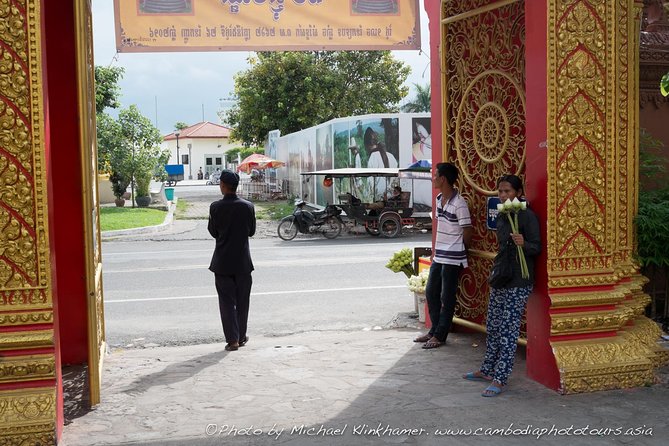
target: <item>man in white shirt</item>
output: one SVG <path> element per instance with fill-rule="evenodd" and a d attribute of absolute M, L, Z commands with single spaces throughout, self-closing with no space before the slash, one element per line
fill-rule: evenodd
<path fill-rule="evenodd" d="M 433 187 L 439 190 L 434 211 L 437 221 L 437 231 L 432 262 L 426 287 L 426 295 L 432 327 L 428 333 L 415 339 L 414 342 L 424 342 L 423 349 L 429 349 L 436 348 L 444 344 L 450 330 L 457 300 L 456 296 L 461 269 L 468 267 L 466 250 L 471 241 L 473 230 L 469 209 L 466 202 L 454 186 L 459 174 L 458 170 L 452 163 L 438 163 L 433 176 Z"/>

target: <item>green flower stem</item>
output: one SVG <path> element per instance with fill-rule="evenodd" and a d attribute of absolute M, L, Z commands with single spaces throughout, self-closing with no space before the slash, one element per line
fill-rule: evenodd
<path fill-rule="evenodd" d="M 524 255 L 524 251 L 522 247 L 518 245 L 516 245 L 519 261 L 521 268 L 521 275 L 523 279 L 529 279 L 529 271 L 526 260 Z M 515 215 L 512 217 L 510 212 L 507 214 L 511 227 L 513 234 L 519 234 L 518 213 L 517 211 L 512 213 Z"/>

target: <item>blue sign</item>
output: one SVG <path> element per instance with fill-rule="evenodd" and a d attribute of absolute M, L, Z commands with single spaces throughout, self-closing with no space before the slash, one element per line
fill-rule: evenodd
<path fill-rule="evenodd" d="M 487 202 L 487 225 L 488 229 L 492 230 L 496 230 L 496 223 L 499 212 L 497 208 L 497 204 L 502 203 L 498 197 L 488 197 Z"/>

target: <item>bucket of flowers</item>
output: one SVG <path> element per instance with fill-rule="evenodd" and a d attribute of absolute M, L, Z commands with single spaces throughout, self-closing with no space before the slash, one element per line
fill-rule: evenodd
<path fill-rule="evenodd" d="M 417 275 L 413 275 L 408 278 L 407 283 L 408 289 L 414 293 L 414 299 L 416 310 L 420 322 L 425 322 L 425 305 L 426 297 L 425 293 L 426 285 L 428 280 L 429 272 L 428 270 L 423 270 Z"/>

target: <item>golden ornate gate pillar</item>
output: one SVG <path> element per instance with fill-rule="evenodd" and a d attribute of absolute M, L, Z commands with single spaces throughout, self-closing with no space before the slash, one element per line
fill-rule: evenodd
<path fill-rule="evenodd" d="M 45 152 L 45 110 L 42 75 L 41 11 L 39 2 L 2 0 L 0 4 L 0 277 L 0 444 L 52 444 L 56 437 L 58 356 L 55 347 L 56 331 L 54 321 L 53 294 L 47 210 L 47 174 L 49 161 Z"/>
<path fill-rule="evenodd" d="M 440 33 L 441 70 L 431 84 L 441 86 L 442 134 L 442 150 L 433 150 L 433 162 L 448 161 L 456 163 L 463 174 L 459 185 L 472 213 L 476 233 L 470 255 L 470 267 L 462 276 L 457 314 L 469 324 L 485 324 L 488 289 L 486 279 L 496 245 L 494 234 L 486 228 L 486 197 L 496 195 L 496 179 L 503 173 L 519 174 L 525 181 L 527 198 L 540 219 L 545 247 L 536 264 L 536 281 L 526 312 L 527 372 L 530 377 L 564 394 L 643 385 L 652 381 L 653 369 L 669 358 L 658 345 L 660 329 L 642 314 L 649 299 L 642 291 L 644 280 L 634 259 L 635 245 L 634 217 L 637 209 L 638 179 L 638 71 L 639 25 L 643 0 L 442 0 L 438 30 L 431 26 L 432 37 Z M 434 23 L 435 7 L 426 8 Z M 440 138 L 433 138 L 435 148 Z"/>
<path fill-rule="evenodd" d="M 102 324 L 100 246 L 95 181 L 96 159 L 90 0 L 51 1 L 29 0 L 0 0 L 0 172 L 0 445 L 55 444 L 64 423 L 61 365 L 86 365 L 90 384 L 90 404 L 98 403 L 100 359 L 104 346 L 104 329 Z M 70 392 L 81 391 L 80 399 L 86 400 L 85 389 L 78 388 Z"/>
<path fill-rule="evenodd" d="M 652 382 L 654 368 L 667 360 L 667 353 L 658 346 L 659 328 L 642 314 L 650 298 L 641 291 L 645 281 L 634 258 L 635 246 L 634 216 L 637 210 L 638 182 L 638 56 L 640 16 L 643 4 L 642 0 L 548 0 L 547 78 L 548 120 L 547 124 L 548 180 L 547 264 L 550 325 L 550 341 L 559 373 L 561 391 L 568 393 L 637 386 Z"/>

